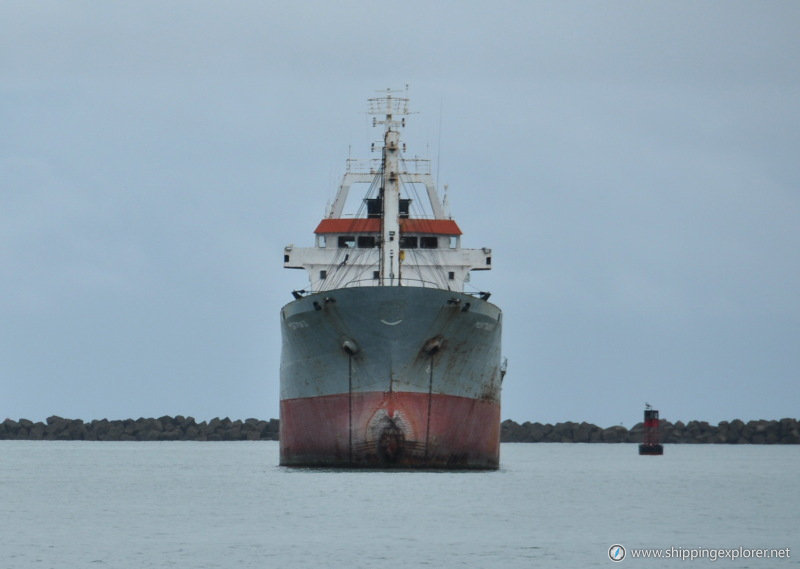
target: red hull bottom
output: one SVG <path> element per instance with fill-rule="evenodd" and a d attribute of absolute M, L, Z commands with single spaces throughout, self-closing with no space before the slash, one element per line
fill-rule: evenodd
<path fill-rule="evenodd" d="M 280 438 L 280 463 L 285 466 L 315 466 L 393 468 L 493 469 L 499 466 L 500 407 L 496 402 L 462 397 L 422 393 L 400 392 L 371 392 L 291 399 L 281 401 Z"/>

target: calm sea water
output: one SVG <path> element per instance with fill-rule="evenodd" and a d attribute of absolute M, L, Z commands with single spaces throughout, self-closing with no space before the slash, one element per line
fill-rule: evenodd
<path fill-rule="evenodd" d="M 668 445 L 663 457 L 639 457 L 634 444 L 503 444 L 501 470 L 494 472 L 382 472 L 302 470 L 277 467 L 278 448 L 275 442 L 207 443 L 180 442 L 130 443 L 0 441 L 0 565 L 4 568 L 264 568 L 345 567 L 349 568 L 476 567 L 494 568 L 643 566 L 648 567 L 709 565 L 709 559 L 690 561 L 628 559 L 617 565 L 608 559 L 608 546 L 618 543 L 628 548 L 667 548 L 790 547 L 791 559 L 724 559 L 712 564 L 727 567 L 800 567 L 800 447 L 784 446 Z"/>

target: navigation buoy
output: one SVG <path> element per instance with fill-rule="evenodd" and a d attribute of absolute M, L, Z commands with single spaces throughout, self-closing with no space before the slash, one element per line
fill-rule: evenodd
<path fill-rule="evenodd" d="M 659 414 L 658 410 L 652 409 L 649 404 L 645 404 L 644 421 L 643 442 L 639 446 L 639 455 L 663 455 L 663 446 L 660 442 L 659 429 Z"/>

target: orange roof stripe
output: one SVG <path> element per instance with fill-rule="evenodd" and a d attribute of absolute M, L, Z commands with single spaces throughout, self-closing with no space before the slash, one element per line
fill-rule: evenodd
<path fill-rule="evenodd" d="M 321 221 L 315 230 L 315 234 L 380 233 L 380 218 L 326 218 Z M 409 233 L 424 233 L 442 235 L 461 235 L 462 233 L 455 221 L 448 219 L 422 219 L 400 218 L 400 232 Z"/>

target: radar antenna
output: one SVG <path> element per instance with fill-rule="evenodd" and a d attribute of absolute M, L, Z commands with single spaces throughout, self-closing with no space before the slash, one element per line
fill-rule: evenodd
<path fill-rule="evenodd" d="M 409 104 L 408 91 L 408 84 L 404 90 L 393 90 L 388 88 L 384 91 L 379 91 L 380 96 L 375 97 L 368 99 L 369 105 L 368 114 L 373 115 L 373 119 L 372 126 L 385 125 L 387 131 L 394 127 L 405 127 L 405 115 L 413 114 L 408 109 Z M 394 117 L 400 117 L 399 120 Z"/>

